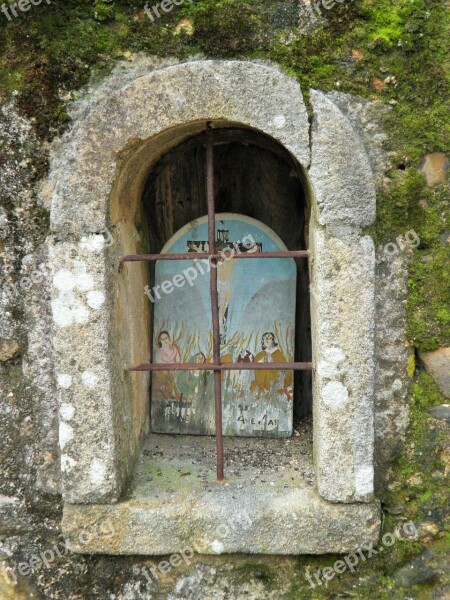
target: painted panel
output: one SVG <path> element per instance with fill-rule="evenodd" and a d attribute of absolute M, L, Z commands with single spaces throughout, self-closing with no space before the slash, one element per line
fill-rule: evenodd
<path fill-rule="evenodd" d="M 216 248 L 224 257 L 218 268 L 218 284 L 221 356 L 222 362 L 294 362 L 296 283 L 296 268 L 294 259 L 231 260 L 235 253 L 286 250 L 285 246 L 275 233 L 260 222 L 248 217 L 231 213 L 216 214 Z M 172 362 L 205 363 L 212 362 L 213 353 L 209 269 L 208 260 L 195 259 L 195 253 L 208 251 L 206 216 L 184 227 L 172 237 L 163 249 L 163 253 L 193 252 L 193 261 L 157 261 L 155 271 L 155 285 L 150 294 L 154 307 L 154 362 L 163 364 Z M 293 371 L 230 371 L 222 373 L 223 430 L 225 435 L 284 437 L 292 435 L 293 405 Z M 152 430 L 156 432 L 210 435 L 214 433 L 214 380 L 212 371 L 195 370 L 190 372 L 172 371 L 154 372 L 152 378 L 151 407 Z"/>

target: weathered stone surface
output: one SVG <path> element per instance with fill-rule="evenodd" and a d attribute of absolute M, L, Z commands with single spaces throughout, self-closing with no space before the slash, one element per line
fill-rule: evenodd
<path fill-rule="evenodd" d="M 333 97 L 311 89 L 311 97 L 314 113 L 312 132 L 312 157 L 310 175 L 318 211 L 318 221 L 320 225 L 332 226 L 342 231 L 340 235 L 345 235 L 345 228 L 351 226 L 366 227 L 374 223 L 375 217 L 375 190 L 373 174 L 362 142 L 349 121 L 333 101 Z"/>
<path fill-rule="evenodd" d="M 450 398 L 450 347 L 440 348 L 438 350 L 430 352 L 423 352 L 419 353 L 420 358 L 424 364 L 428 373 L 432 376 L 442 393 L 446 398 Z"/>
<path fill-rule="evenodd" d="M 362 144 L 367 155 L 377 188 L 382 189 L 385 174 L 390 165 L 390 161 L 385 148 L 385 144 L 387 140 L 387 135 L 383 128 L 382 122 L 387 113 L 391 112 L 392 108 L 380 102 L 372 102 L 357 96 L 335 91 L 330 91 L 323 95 L 328 99 L 338 108 L 350 123 L 352 128 Z M 353 162 L 347 168 L 354 168 Z"/>
<path fill-rule="evenodd" d="M 104 261 L 104 239 L 102 235 L 84 237 L 80 242 L 54 242 L 49 245 L 50 261 L 52 269 L 52 294 L 51 307 L 54 325 L 53 344 L 55 355 L 54 367 L 59 407 L 59 439 L 64 496 L 75 501 L 90 501 L 101 498 L 108 500 L 117 498 L 125 475 L 120 476 L 116 469 L 117 440 L 115 434 L 108 352 L 109 313 Z"/>
<path fill-rule="evenodd" d="M 198 564 L 193 567 L 190 573 L 184 574 L 178 577 L 171 593 L 168 594 L 167 600 L 185 600 L 192 599 L 192 590 L 195 589 L 198 596 L 206 599 L 211 598 L 224 598 L 225 592 L 227 600 L 237 600 L 243 598 L 247 600 L 279 600 L 282 595 L 281 589 L 271 590 L 267 590 L 266 586 L 260 581 L 258 581 L 258 575 L 262 578 L 264 569 L 259 570 L 257 565 L 255 576 L 248 581 L 239 581 L 234 585 L 230 585 L 227 577 L 221 577 L 214 565 Z M 234 561 L 228 560 L 225 568 L 229 574 L 235 569 L 235 565 Z M 273 561 L 273 556 L 268 559 Z M 211 561 L 216 557 L 210 557 Z M 256 557 L 252 557 L 254 561 Z"/>
<path fill-rule="evenodd" d="M 22 332 L 20 324 L 14 316 L 14 309 L 22 305 L 25 290 L 21 287 L 20 270 L 20 260 L 23 255 L 33 252 L 38 238 L 43 234 L 39 230 L 39 221 L 34 219 L 33 192 L 32 180 L 36 170 L 36 166 L 33 161 L 40 158 L 42 152 L 31 123 L 19 115 L 13 102 L 0 106 L 0 154 L 1 158 L 0 179 L 1 200 L 0 215 L 0 338 L 21 343 Z"/>
<path fill-rule="evenodd" d="M 439 532 L 440 528 L 438 524 L 431 521 L 421 521 L 414 524 L 419 533 L 419 539 L 423 539 L 431 537 L 435 537 Z"/>
<path fill-rule="evenodd" d="M 445 245 L 450 243 L 450 230 L 447 230 L 445 231 L 439 235 L 439 240 L 441 244 Z"/>
<path fill-rule="evenodd" d="M 376 248 L 376 350 L 375 411 L 375 460 L 378 468 L 376 473 L 379 485 L 386 473 L 384 466 L 395 454 L 400 446 L 408 423 L 408 409 L 406 401 L 409 392 L 411 381 L 407 373 L 408 361 L 414 350 L 408 346 L 405 334 L 406 315 L 405 306 L 407 295 L 407 267 L 411 252 L 403 238 L 391 241 L 397 248 L 397 252 L 392 252 L 392 244 L 387 252 L 384 247 Z M 390 108 L 377 102 L 370 102 L 357 97 L 339 92 L 329 92 L 320 96 L 334 105 L 336 110 L 340 111 L 351 128 L 360 141 L 359 151 L 364 151 L 367 155 L 377 188 L 382 190 L 384 183 L 384 174 L 390 162 L 384 147 L 386 136 L 382 127 L 382 120 Z M 350 159 L 346 168 L 355 169 L 356 156 Z M 317 172 L 326 163 L 317 162 Z M 313 150 L 313 166 L 311 170 L 314 175 L 314 147 Z M 336 212 L 339 217 L 338 201 L 336 201 Z M 335 167 L 331 165 L 328 169 L 334 172 Z M 318 135 L 313 130 L 313 139 Z M 323 185 L 328 184 L 324 177 Z M 334 190 L 330 190 L 331 197 Z M 320 120 L 318 126 L 320 131 Z"/>
<path fill-rule="evenodd" d="M 405 334 L 408 267 L 410 252 L 399 250 L 398 254 L 387 255 L 380 246 L 377 250 L 376 269 L 376 349 L 375 422 L 375 455 L 377 486 L 381 486 L 386 472 L 386 466 L 399 451 L 408 423 L 408 408 L 407 399 L 412 381 L 407 372 L 408 363 L 414 351 L 407 342 Z"/>
<path fill-rule="evenodd" d="M 36 484 L 39 489 L 51 494 L 60 493 L 61 487 L 60 455 L 58 441 L 58 409 L 54 370 L 54 358 L 52 340 L 52 324 L 50 299 L 51 285 L 51 276 L 48 260 L 48 246 L 45 242 L 32 254 L 26 256 L 22 261 L 22 282 L 26 282 L 27 291 L 24 306 L 24 321 L 27 333 L 26 338 L 27 342 L 22 364 L 23 373 L 32 388 L 33 399 L 36 428 L 34 435 L 36 445 L 39 449 L 36 468 Z"/>
<path fill-rule="evenodd" d="M 7 361 L 11 359 L 18 353 L 20 346 L 16 341 L 12 340 L 0 339 L 0 361 Z"/>
<path fill-rule="evenodd" d="M 17 589 L 17 585 L 13 581 L 9 580 L 0 570 L 0 597 L 4 600 L 27 600 L 30 598 L 31 590 L 27 589 L 27 585 L 22 585 L 21 589 Z"/>
<path fill-rule="evenodd" d="M 359 238 L 359 227 L 372 224 L 375 207 L 374 185 L 369 163 L 363 147 L 348 120 L 331 100 L 317 92 L 313 92 L 316 123 L 313 138 L 313 165 L 310 173 L 319 208 L 319 224 L 328 226 L 326 234 L 316 231 L 318 275 L 316 297 L 323 298 L 328 308 L 319 310 L 320 315 L 330 312 L 329 326 L 320 318 L 315 330 L 317 361 L 328 362 L 327 352 L 338 352 L 346 362 L 344 383 L 327 373 L 318 376 L 320 393 L 325 402 L 317 402 L 316 457 L 320 475 L 318 482 L 320 492 L 329 500 L 340 501 L 371 500 L 373 469 L 372 464 L 373 438 L 372 411 L 373 377 L 373 245 L 370 238 Z M 52 208 L 54 228 L 59 234 L 99 229 L 105 226 L 107 215 L 107 200 L 115 178 L 114 163 L 118 154 L 132 137 L 144 139 L 170 126 L 208 118 L 240 123 L 263 131 L 284 144 L 305 167 L 310 162 L 306 113 L 297 84 L 278 71 L 265 65 L 251 63 L 200 61 L 170 67 L 139 78 L 113 94 L 107 102 L 101 103 L 76 126 L 55 154 L 50 181 L 54 182 Z M 357 336 L 352 336 L 342 329 L 343 314 L 336 314 L 335 307 L 347 304 L 348 320 L 360 324 L 361 330 Z M 55 320 L 68 318 L 85 320 L 85 310 L 74 301 L 69 311 L 53 311 Z M 86 326 L 83 355 L 97 347 L 99 336 Z M 63 363 L 75 351 L 69 344 L 54 345 Z M 79 501 L 93 500 L 93 488 L 89 492 L 77 483 Z M 336 447 L 343 452 L 340 471 L 335 469 Z M 101 370 L 101 380 L 116 377 L 105 365 Z M 340 274 L 334 267 L 333 252 L 337 252 L 342 262 Z M 71 425 L 62 423 L 62 433 L 71 437 L 74 433 Z M 105 455 L 112 450 L 111 441 L 102 441 Z M 105 339 L 109 324 L 104 321 L 100 335 Z M 350 290 L 356 287 L 362 290 L 357 300 Z M 95 353 L 106 352 L 105 342 L 101 342 Z M 270 83 L 273 94 L 263 96 L 263 91 Z M 60 260 L 55 270 L 65 271 L 64 260 Z M 87 465 L 82 462 L 79 473 L 88 474 Z M 106 279 L 97 290 L 105 295 Z M 79 415 L 80 422 L 91 423 L 89 417 Z M 112 436 L 105 421 L 106 440 Z M 82 430 L 83 426 L 74 430 L 76 438 Z M 113 470 L 113 456 L 107 459 Z M 107 467 L 104 473 L 114 478 Z M 92 449 L 86 451 L 93 461 Z M 66 366 L 61 374 L 70 374 Z M 337 298 L 335 288 L 339 290 L 341 298 Z M 86 437 L 78 449 L 86 445 Z M 124 369 L 118 360 L 117 369 Z"/>
<path fill-rule="evenodd" d="M 131 364 L 138 364 L 148 360 L 145 348 L 144 305 L 143 283 L 139 280 L 134 285 L 132 295 L 120 279 L 112 279 L 111 269 L 118 270 L 116 259 L 108 254 L 111 240 L 104 235 L 81 236 L 80 241 L 63 241 L 49 240 L 49 248 L 52 284 L 51 307 L 53 322 L 54 375 L 56 383 L 59 408 L 59 440 L 64 498 L 73 502 L 113 501 L 118 498 L 138 450 L 143 432 L 147 424 L 146 409 L 148 398 L 148 378 L 135 378 L 136 386 L 132 385 L 124 369 Z M 127 321 L 135 314 L 134 324 Z M 131 277 L 139 276 L 139 268 Z M 122 255 L 128 252 L 118 250 Z"/>
<path fill-rule="evenodd" d="M 153 156 L 159 156 L 165 148 L 203 128 L 205 120 L 214 120 L 220 125 L 233 123 L 255 128 L 281 142 L 305 168 L 309 165 L 309 129 L 305 107 L 297 83 L 269 65 L 245 62 L 197 61 L 153 71 L 119 89 L 113 82 L 109 99 L 101 92 L 91 113 L 83 112 L 70 133 L 54 151 L 49 182 L 43 186 L 43 198 L 50 193 L 54 238 L 50 243 L 53 280 L 52 310 L 54 326 L 55 373 L 60 407 L 60 436 L 64 499 L 71 504 L 117 500 L 146 425 L 146 379 L 141 378 L 139 389 L 123 371 L 130 364 L 146 362 L 142 331 L 148 329 L 141 295 L 145 273 L 125 264 L 118 276 L 118 255 L 133 253 L 144 244 L 135 225 L 142 185 Z M 374 181 L 364 146 L 350 122 L 328 96 L 313 91 L 315 118 L 310 179 L 317 204 L 311 222 L 314 321 L 313 332 L 316 365 L 315 452 L 318 492 L 331 502 L 372 502 L 373 493 L 374 279 L 374 242 L 360 230 L 373 222 L 375 211 Z M 97 246 L 98 234 L 107 224 L 110 213 L 116 242 L 110 253 Z M 306 499 L 302 490 L 293 490 L 284 500 L 296 504 Z M 211 528 L 221 511 L 205 506 Z M 265 551 L 283 551 L 281 540 Z M 192 517 L 202 527 L 198 511 Z M 304 552 L 310 547 L 297 545 Z M 353 329 L 342 326 L 352 322 Z"/>
<path fill-rule="evenodd" d="M 56 442 L 56 398 L 50 382 L 52 373 L 49 324 L 49 307 L 44 274 L 37 270 L 46 261 L 41 245 L 46 234 L 47 222 L 45 211 L 35 203 L 34 180 L 44 164 L 46 145 L 38 141 L 33 123 L 19 115 L 15 103 L 3 103 L 0 109 L 0 197 L 0 328 L 0 339 L 8 340 L 8 350 L 4 355 L 6 361 L 0 361 L 0 490 L 8 496 L 29 496 L 36 502 L 40 489 L 54 494 L 59 488 L 59 463 Z M 16 518 L 11 512 L 8 521 L 10 530 L 17 526 L 19 530 L 28 519 L 22 514 Z"/>
<path fill-rule="evenodd" d="M 318 3 L 313 4 L 310 0 L 299 0 L 299 27 L 303 34 L 306 33 L 313 32 L 317 28 L 324 25 L 326 21 Z"/>
<path fill-rule="evenodd" d="M 21 500 L 17 497 L 11 497 L 0 495 L 0 539 L 4 539 L 4 537 L 14 535 L 19 535 L 32 529 L 31 523 L 25 518 L 21 509 L 23 508 Z M 0 561 L 2 558 L 2 546 L 0 543 Z"/>
<path fill-rule="evenodd" d="M 362 235 L 360 228 L 371 224 L 375 216 L 375 188 L 370 165 L 362 144 L 349 122 L 332 100 L 322 93 L 312 90 L 314 117 L 312 136 L 312 162 L 310 172 L 311 182 L 317 204 L 317 215 L 313 212 L 310 225 L 310 242 L 313 259 L 311 267 L 311 286 L 313 361 L 316 366 L 313 391 L 315 397 L 314 416 L 314 448 L 318 489 L 325 499 L 336 502 L 370 501 L 373 493 L 373 425 L 375 302 L 375 255 L 372 238 Z"/>
<path fill-rule="evenodd" d="M 434 152 L 425 155 L 422 160 L 422 163 L 420 169 L 426 177 L 426 180 L 429 187 L 433 187 L 436 185 L 445 181 L 446 173 L 449 168 L 450 163 L 445 153 L 441 152 Z"/>
<path fill-rule="evenodd" d="M 344 552 L 376 540 L 379 526 L 379 504 L 332 504 L 323 500 L 315 489 L 311 451 L 311 422 L 301 428 L 293 439 L 254 439 L 230 437 L 225 439 L 225 483 L 215 482 L 216 451 L 214 438 L 189 436 L 177 437 L 152 433 L 147 437 L 125 500 L 113 505 L 95 505 L 91 506 L 65 505 L 63 527 L 73 549 L 78 552 L 125 554 L 167 554 L 189 548 L 200 554 L 218 554 L 234 552 L 285 554 Z"/>
<path fill-rule="evenodd" d="M 433 559 L 433 554 L 429 551 L 425 551 L 422 555 L 415 559 L 409 564 L 399 569 L 394 576 L 394 580 L 397 586 L 408 588 L 420 583 L 428 581 L 437 575 L 437 572 L 432 563 Z"/>
<path fill-rule="evenodd" d="M 190 549 L 203 554 L 215 554 L 244 552 L 268 554 L 317 554 L 335 552 L 344 553 L 377 541 L 379 529 L 379 504 L 334 504 L 326 502 L 313 489 L 263 485 L 238 489 L 236 483 L 226 486 L 216 484 L 203 491 L 193 488 L 158 497 L 140 497 L 110 505 L 64 505 L 63 529 L 72 552 L 88 553 L 164 555 Z M 97 536 L 82 537 L 87 524 L 96 525 Z"/>
<path fill-rule="evenodd" d="M 450 405 L 448 404 L 442 404 L 444 405 L 434 406 L 429 409 L 430 414 L 434 417 L 438 419 L 443 419 L 450 420 Z"/>
<path fill-rule="evenodd" d="M 351 239 L 342 240 L 331 236 L 318 227 L 314 233 L 312 249 L 315 259 L 312 270 L 312 326 L 314 333 L 313 361 L 316 365 L 313 392 L 315 398 L 314 415 L 314 448 L 319 492 L 327 499 L 336 502 L 368 501 L 372 498 L 373 488 L 373 398 L 374 376 L 374 251 L 372 238 L 355 236 Z M 350 327 L 342 327 L 343 323 L 351 323 Z"/>

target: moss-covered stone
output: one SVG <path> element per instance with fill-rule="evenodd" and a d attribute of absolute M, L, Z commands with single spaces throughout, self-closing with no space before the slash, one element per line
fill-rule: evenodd
<path fill-rule="evenodd" d="M 428 351 L 433 350 L 440 346 L 448 346 L 450 342 L 450 293 L 449 286 L 444 283 L 450 281 L 450 246 L 439 246 L 430 250 L 420 251 L 412 266 L 408 283 L 409 291 L 407 336 L 422 351 Z"/>
<path fill-rule="evenodd" d="M 216 57 L 242 56 L 258 47 L 258 39 L 261 35 L 262 29 L 262 19 L 255 2 L 240 2 L 238 7 L 234 0 L 211 0 L 207 2 L 198 2 L 193 4 L 189 12 L 194 18 L 194 32 L 200 48 L 207 56 Z"/>

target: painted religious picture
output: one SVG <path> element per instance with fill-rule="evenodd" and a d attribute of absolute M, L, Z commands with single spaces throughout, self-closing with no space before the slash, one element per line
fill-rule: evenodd
<path fill-rule="evenodd" d="M 248 217 L 231 213 L 216 214 L 216 250 L 224 256 L 217 269 L 221 359 L 223 363 L 242 362 L 275 363 L 294 362 L 294 352 L 296 287 L 296 268 L 294 259 L 231 260 L 232 256 L 239 253 L 286 250 L 286 246 L 274 232 L 260 222 Z M 155 270 L 153 362 L 160 364 L 183 363 L 212 363 L 213 351 L 209 266 L 207 259 L 195 258 L 195 253 L 208 252 L 207 217 L 202 217 L 179 230 L 163 248 L 162 253 L 192 252 L 193 260 L 157 261 Z M 286 437 L 292 435 L 293 415 L 293 370 L 240 370 L 222 372 L 223 433 L 232 436 Z M 196 369 L 189 371 L 159 371 L 153 373 L 151 392 L 151 425 L 154 432 L 210 435 L 215 433 L 214 400 L 214 377 L 212 371 Z"/>

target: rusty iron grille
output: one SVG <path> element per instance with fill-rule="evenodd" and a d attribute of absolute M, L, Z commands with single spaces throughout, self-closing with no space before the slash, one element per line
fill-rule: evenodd
<path fill-rule="evenodd" d="M 312 362 L 259 363 L 230 363 L 222 364 L 220 357 L 220 337 L 217 280 L 217 268 L 210 268 L 210 291 L 212 314 L 213 348 L 213 363 L 202 363 L 142 364 L 128 368 L 129 371 L 136 372 L 207 370 L 214 372 L 215 408 L 215 434 L 217 454 L 217 481 L 224 482 L 224 458 L 222 420 L 221 371 L 230 370 L 313 370 Z M 212 266 L 216 267 L 219 261 L 224 257 L 220 254 L 216 254 L 215 239 L 214 164 L 213 126 L 209 121 L 206 125 L 206 190 L 208 217 L 208 233 L 209 251 L 204 253 L 196 253 L 195 259 L 203 258 L 209 260 Z M 308 258 L 310 254 L 308 250 L 299 251 L 282 251 L 233 254 L 230 260 L 241 259 L 286 258 Z M 176 254 L 149 254 L 129 255 L 121 258 L 121 262 L 169 260 L 193 260 L 192 253 L 180 253 Z"/>

